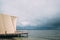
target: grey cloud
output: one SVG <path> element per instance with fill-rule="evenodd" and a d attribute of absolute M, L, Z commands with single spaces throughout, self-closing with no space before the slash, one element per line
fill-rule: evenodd
<path fill-rule="evenodd" d="M 51 19 L 48 21 L 43 25 L 42 26 L 42 27 L 46 27 L 50 29 L 60 29 L 60 16 L 58 15 L 57 17 L 57 15 L 52 19 Z"/>
<path fill-rule="evenodd" d="M 30 22 L 30 25 L 33 25 L 34 26 L 34 25 L 47 25 L 48 24 L 48 25 L 52 25 L 52 24 L 50 24 L 50 22 L 52 23 L 53 22 L 54 23 L 55 22 L 56 23 L 55 21 L 53 20 L 54 18 L 56 19 L 56 17 L 55 16 L 57 16 L 58 19 L 57 13 L 60 13 L 60 6 L 59 5 L 60 4 L 60 0 L 2 0 L 3 3 L 3 5 L 2 5 L 2 11 L 3 11 L 3 13 L 6 13 L 11 15 L 14 15 L 18 17 L 17 24 L 19 24 L 21 21 L 27 21 Z M 49 21 L 51 21 L 49 22 Z M 60 14 L 59 15 L 60 15 Z M 54 21 L 54 22 L 53 21 Z"/>

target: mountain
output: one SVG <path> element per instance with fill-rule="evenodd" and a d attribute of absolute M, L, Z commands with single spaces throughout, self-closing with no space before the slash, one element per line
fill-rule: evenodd
<path fill-rule="evenodd" d="M 28 26 L 24 27 L 18 26 L 17 27 L 16 26 L 17 30 L 60 30 L 60 29 L 58 29 L 54 27 L 42 27 L 36 26 L 38 27 L 32 26 Z"/>

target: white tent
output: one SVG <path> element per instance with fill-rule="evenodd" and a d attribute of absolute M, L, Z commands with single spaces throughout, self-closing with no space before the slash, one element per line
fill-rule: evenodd
<path fill-rule="evenodd" d="M 0 14 L 0 34 L 4 34 L 15 33 L 16 29 L 16 17 L 14 16 L 7 15 L 3 14 Z"/>

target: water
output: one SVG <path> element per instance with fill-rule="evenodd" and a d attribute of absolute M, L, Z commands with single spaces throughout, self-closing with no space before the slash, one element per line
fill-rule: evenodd
<path fill-rule="evenodd" d="M 18 31 L 21 32 L 28 32 L 28 37 L 24 37 L 14 38 L 14 40 L 60 40 L 60 30 L 22 30 L 24 31 L 20 30 Z M 12 38 L 11 40 L 13 40 Z"/>
<path fill-rule="evenodd" d="M 28 40 L 60 40 L 60 30 L 24 30 L 21 32 L 28 32 L 28 39 L 27 37 L 26 40 Z M 24 40 L 26 39 L 25 38 L 21 38 Z"/>

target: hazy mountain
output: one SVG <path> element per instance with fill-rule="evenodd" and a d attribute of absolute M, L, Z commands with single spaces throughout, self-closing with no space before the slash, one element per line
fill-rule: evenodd
<path fill-rule="evenodd" d="M 37 26 L 37 27 L 32 26 L 20 27 L 22 26 L 17 26 L 17 30 L 60 30 L 58 28 L 52 27 L 44 27 L 46 26 L 42 27 Z"/>

